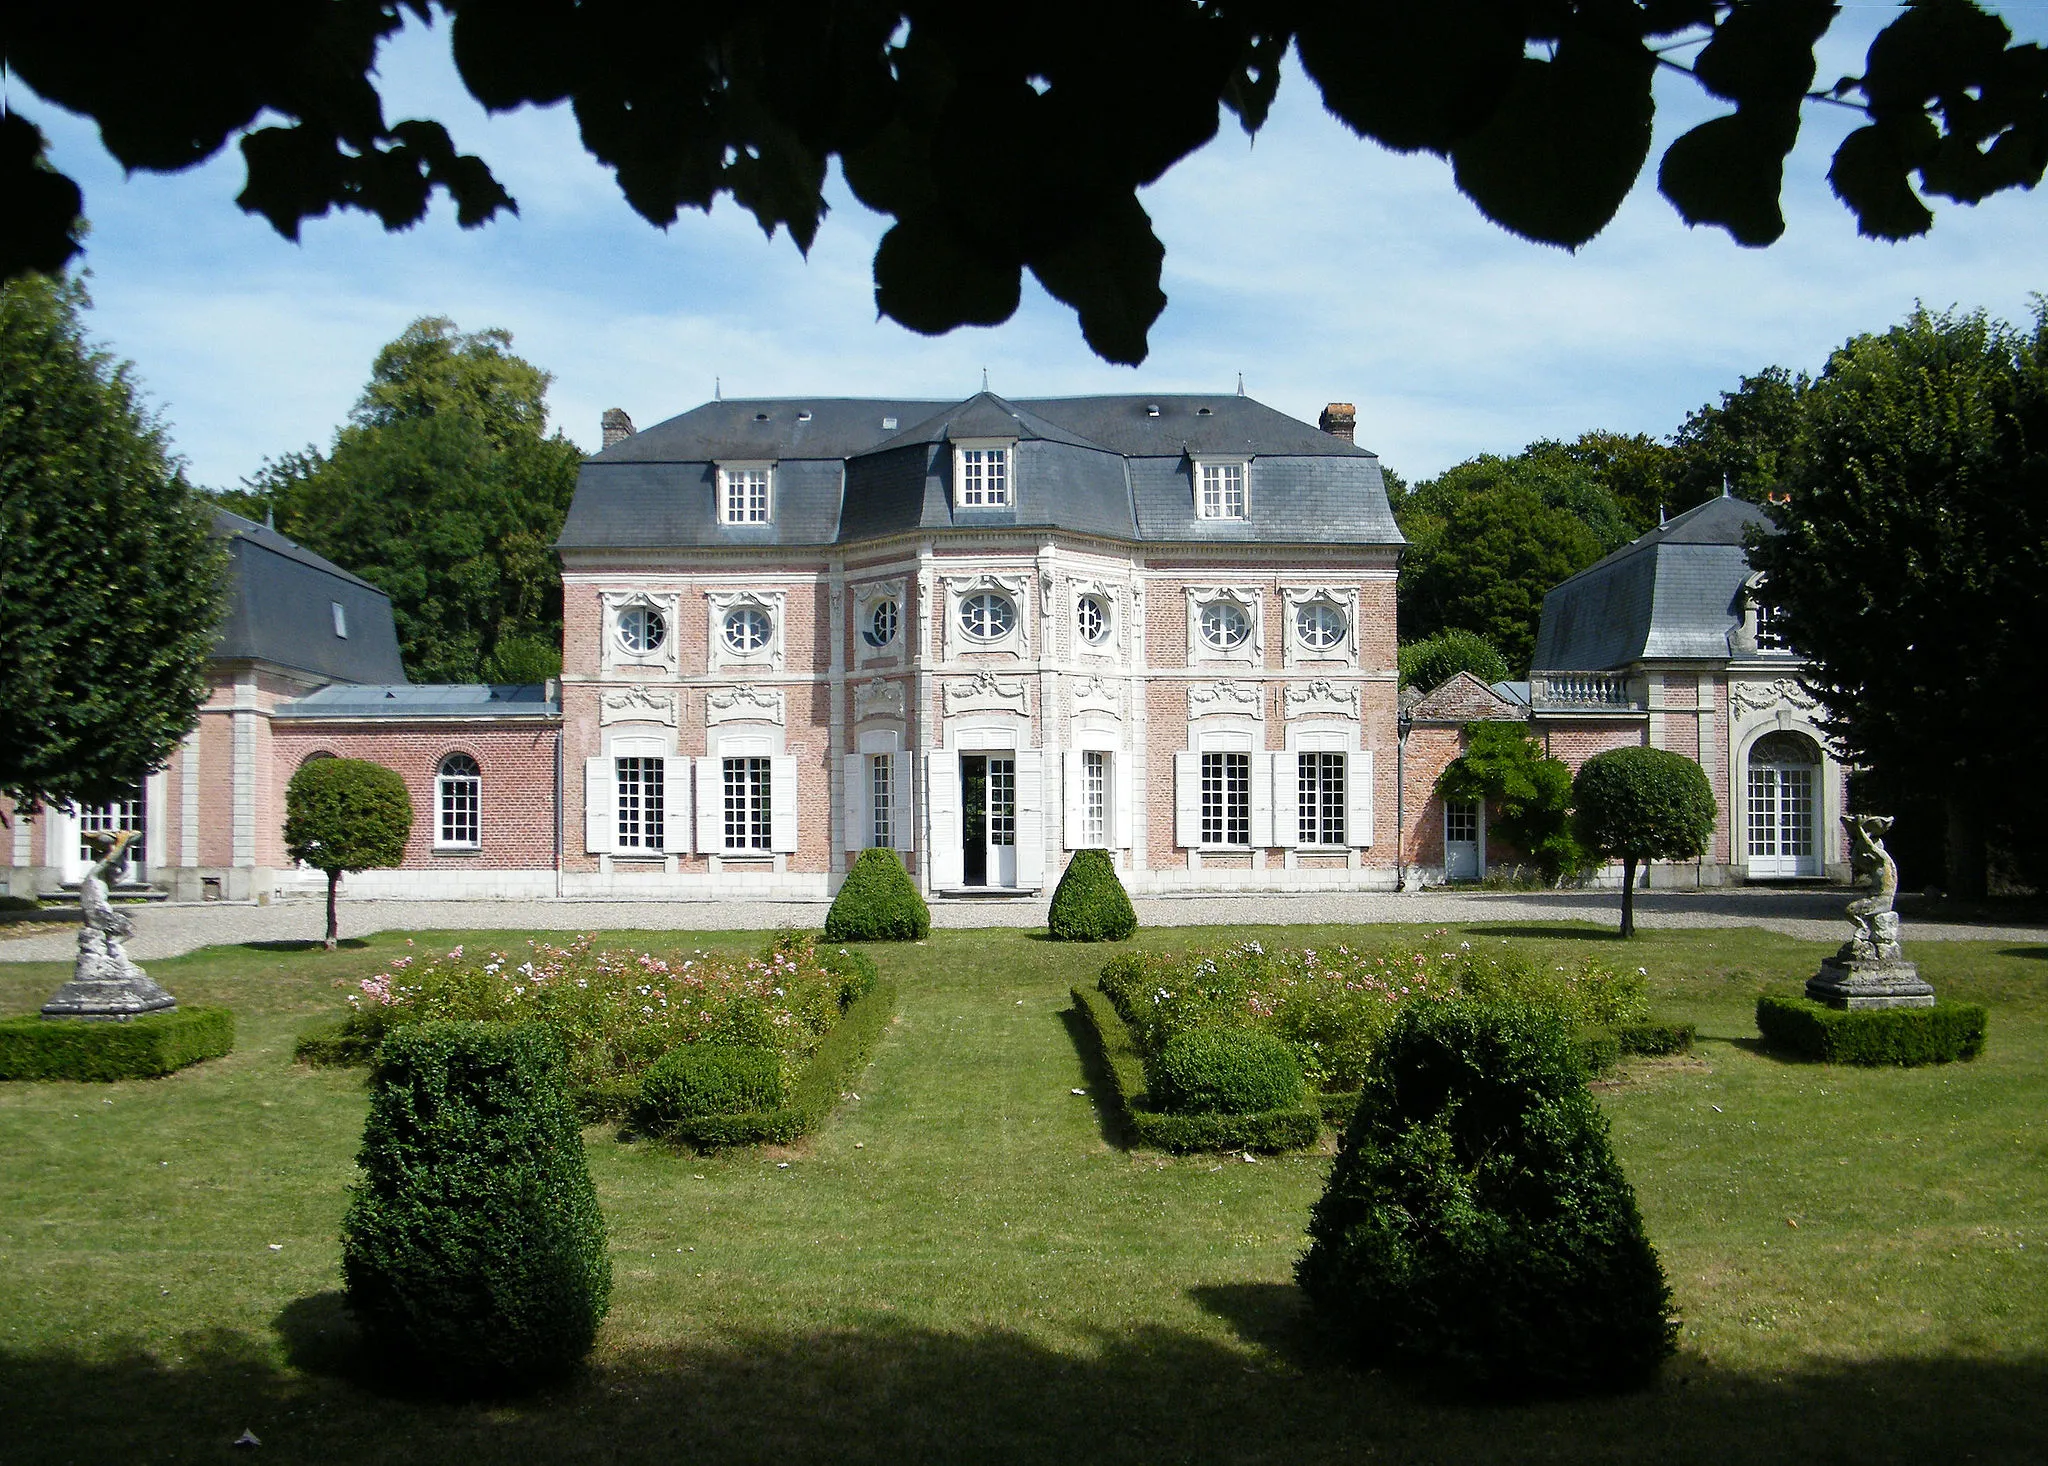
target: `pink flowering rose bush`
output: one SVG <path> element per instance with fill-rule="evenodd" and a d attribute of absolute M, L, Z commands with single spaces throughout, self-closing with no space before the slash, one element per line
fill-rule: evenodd
<path fill-rule="evenodd" d="M 776 1051 L 786 1085 L 794 1081 L 850 1000 L 864 990 L 863 963 L 836 950 L 820 955 L 807 933 L 782 934 L 758 957 L 698 951 L 653 952 L 600 945 L 596 936 L 582 935 L 562 945 L 534 939 L 518 951 L 474 950 L 467 943 L 440 954 L 401 955 L 374 976 L 349 986 L 346 1028 L 371 1048 L 393 1027 L 439 1018 L 537 1023 L 557 1036 L 566 1055 L 571 1088 L 582 1095 L 635 1082 L 645 1067 L 678 1046 L 708 1041 Z"/>
<path fill-rule="evenodd" d="M 1104 966 L 1099 984 L 1145 1055 L 1157 1055 L 1174 1036 L 1198 1028 L 1260 1029 L 1275 1034 L 1292 1049 L 1311 1087 L 1332 1094 L 1358 1089 L 1374 1047 L 1404 1005 L 1464 998 L 1530 1003 L 1558 1012 L 1575 1028 L 1590 1029 L 1640 1022 L 1647 1014 L 1645 973 L 1639 968 L 1619 970 L 1589 959 L 1573 964 L 1547 963 L 1507 943 L 1477 945 L 1440 931 L 1419 947 L 1372 948 L 1337 944 L 1314 948 L 1269 949 L 1257 941 L 1181 954 L 1123 954 Z"/>

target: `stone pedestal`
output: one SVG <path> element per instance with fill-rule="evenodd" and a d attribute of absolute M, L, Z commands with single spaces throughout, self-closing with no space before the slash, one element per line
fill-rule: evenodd
<path fill-rule="evenodd" d="M 176 1000 L 127 957 L 117 940 L 109 942 L 102 933 L 90 930 L 80 932 L 80 951 L 73 975 L 40 1010 L 44 1017 L 117 1020 L 176 1009 Z"/>
<path fill-rule="evenodd" d="M 1850 1010 L 1901 1007 L 1930 1007 L 1936 1002 L 1932 986 L 1920 977 L 1915 964 L 1904 958 L 1898 938 L 1899 917 L 1887 909 L 1867 917 L 1867 928 L 1821 964 L 1820 971 L 1805 984 L 1807 997 L 1836 1008 Z"/>

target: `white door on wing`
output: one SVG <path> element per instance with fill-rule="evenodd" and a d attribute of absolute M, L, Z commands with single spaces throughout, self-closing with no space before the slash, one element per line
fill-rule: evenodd
<path fill-rule="evenodd" d="M 1453 880 L 1477 880 L 1481 874 L 1480 841 L 1480 810 L 1477 801 L 1445 801 L 1444 813 L 1445 861 L 1447 878 Z"/>

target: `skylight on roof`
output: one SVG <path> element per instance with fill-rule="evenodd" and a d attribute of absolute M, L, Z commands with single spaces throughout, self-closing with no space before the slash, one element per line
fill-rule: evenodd
<path fill-rule="evenodd" d="M 887 416 L 882 419 L 882 428 L 885 430 L 897 430 L 899 423 L 898 418 L 891 416 Z"/>

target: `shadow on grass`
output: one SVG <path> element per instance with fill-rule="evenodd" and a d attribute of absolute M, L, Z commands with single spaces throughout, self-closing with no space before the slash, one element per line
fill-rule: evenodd
<path fill-rule="evenodd" d="M 1623 942 L 1617 927 L 1600 927 L 1566 924 L 1541 926 L 1533 925 L 1508 925 L 1490 924 L 1463 928 L 1464 932 L 1469 935 L 1509 938 L 1547 940 L 1576 939 L 1599 942 Z"/>
<path fill-rule="evenodd" d="M 345 1356 L 353 1340 L 331 1303 L 302 1299 L 276 1322 L 294 1366 L 279 1363 L 271 1341 L 222 1330 L 187 1337 L 160 1356 L 116 1340 L 90 1352 L 0 1353 L 10 1462 L 219 1460 L 245 1427 L 262 1439 L 264 1460 L 340 1462 L 787 1462 L 1284 1462 L 1573 1460 L 1615 1462 L 2038 1460 L 2038 1402 L 2048 1385 L 2048 1359 L 1895 1358 L 1747 1372 L 1682 1357 L 1649 1390 L 1618 1398 L 1497 1406 L 1455 1406 L 1390 1377 L 1322 1363 L 1279 1287 L 1198 1289 L 1206 1305 L 1238 1327 L 1237 1340 L 1149 1325 L 1109 1331 L 1061 1347 L 1008 1328 L 946 1333 L 877 1319 L 828 1331 L 733 1329 L 683 1343 L 614 1350 L 577 1378 L 518 1403 L 439 1404 L 368 1391 Z"/>
<path fill-rule="evenodd" d="M 276 953 L 293 953 L 316 952 L 323 950 L 323 942 L 319 939 L 304 940 L 280 940 L 254 941 L 236 944 L 242 950 Z M 365 938 L 340 938 L 337 942 L 337 950 L 353 951 L 366 949 L 372 944 Z"/>
<path fill-rule="evenodd" d="M 1096 1117 L 1100 1136 L 1107 1145 L 1119 1149 L 1130 1149 L 1135 1138 L 1128 1134 L 1121 1110 L 1113 1101 L 1114 1085 L 1096 1031 L 1078 1009 L 1071 1006 L 1060 1011 L 1057 1016 L 1080 1060 L 1090 1102 Z"/>
<path fill-rule="evenodd" d="M 2026 959 L 2048 961 L 2048 946 L 2033 946 L 2031 947 L 2011 947 L 1999 949 L 1998 955 Z"/>

